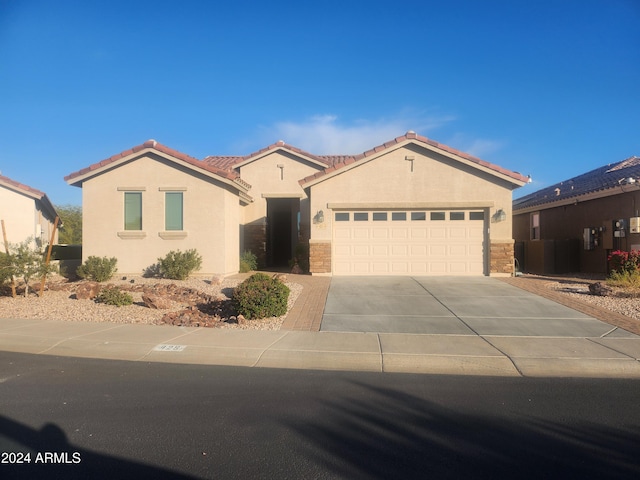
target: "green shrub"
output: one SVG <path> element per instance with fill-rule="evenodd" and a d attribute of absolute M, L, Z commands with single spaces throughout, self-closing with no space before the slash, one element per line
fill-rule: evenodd
<path fill-rule="evenodd" d="M 609 286 L 631 289 L 640 289 L 640 270 L 624 270 L 619 272 L 617 271 L 613 271 L 608 278 L 606 282 Z"/>
<path fill-rule="evenodd" d="M 284 283 L 263 273 L 255 273 L 240 284 L 234 290 L 233 299 L 237 312 L 248 319 L 275 317 L 281 316 L 287 313 L 287 303 L 290 290 Z"/>
<path fill-rule="evenodd" d="M 166 278 L 176 280 L 184 280 L 188 278 L 191 273 L 200 269 L 202 262 L 202 258 L 194 248 L 183 252 L 179 250 L 175 251 L 171 251 L 163 258 L 158 259 L 161 275 Z"/>
<path fill-rule="evenodd" d="M 244 251 L 240 257 L 240 270 L 239 268 L 240 273 L 246 273 L 257 269 L 257 256 L 250 251 Z"/>
<path fill-rule="evenodd" d="M 108 287 L 101 290 L 101 291 L 96 298 L 96 302 L 120 307 L 121 306 L 131 305 L 133 302 L 133 298 L 129 293 L 122 291 L 117 287 Z"/>
<path fill-rule="evenodd" d="M 80 278 L 91 280 L 98 282 L 103 282 L 108 280 L 113 277 L 117 270 L 117 260 L 115 257 L 109 258 L 105 257 L 89 256 L 85 262 L 77 268 L 76 273 Z"/>

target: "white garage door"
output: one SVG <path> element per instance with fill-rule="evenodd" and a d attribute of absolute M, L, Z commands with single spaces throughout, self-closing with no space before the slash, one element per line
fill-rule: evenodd
<path fill-rule="evenodd" d="M 415 211 L 377 211 L 334 211 L 333 268 L 334 275 L 484 275 L 484 249 L 485 211 L 463 210 Z"/>

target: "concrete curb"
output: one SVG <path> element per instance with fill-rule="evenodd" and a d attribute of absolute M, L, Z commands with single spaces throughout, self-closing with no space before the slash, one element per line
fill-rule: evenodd
<path fill-rule="evenodd" d="M 246 331 L 125 324 L 76 323 L 56 321 L 0 319 L 0 350 L 33 354 L 134 361 L 272 368 L 335 370 L 430 374 L 553 377 L 597 377 L 640 378 L 640 338 L 568 338 L 455 335 L 428 335 L 283 331 Z"/>

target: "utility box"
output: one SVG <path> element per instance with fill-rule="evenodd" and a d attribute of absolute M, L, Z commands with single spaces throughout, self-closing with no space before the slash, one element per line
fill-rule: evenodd
<path fill-rule="evenodd" d="M 634 233 L 636 234 L 640 233 L 640 217 L 631 217 L 629 221 L 630 231 L 630 233 Z"/>
<path fill-rule="evenodd" d="M 624 219 L 617 219 L 619 220 L 614 220 L 614 237 L 618 238 L 622 238 L 626 237 L 626 223 Z"/>

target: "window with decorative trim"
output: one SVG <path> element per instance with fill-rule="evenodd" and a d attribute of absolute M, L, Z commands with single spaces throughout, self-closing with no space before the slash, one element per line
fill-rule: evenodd
<path fill-rule="evenodd" d="M 142 192 L 124 192 L 124 231 L 138 231 L 142 230 Z"/>
<path fill-rule="evenodd" d="M 165 192 L 165 231 L 179 231 L 183 230 L 183 192 Z"/>

